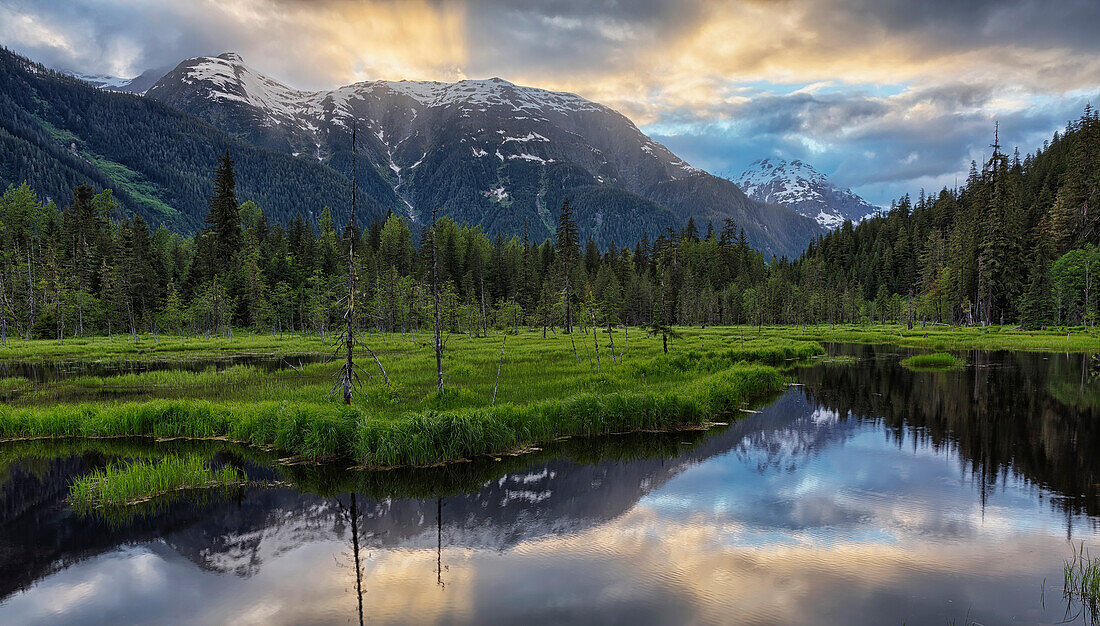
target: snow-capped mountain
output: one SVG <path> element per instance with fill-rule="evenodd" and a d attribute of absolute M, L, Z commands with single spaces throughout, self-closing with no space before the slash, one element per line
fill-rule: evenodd
<path fill-rule="evenodd" d="M 143 94 L 173 68 L 165 67 L 147 70 L 137 77 L 127 78 L 101 74 L 87 74 L 71 71 L 63 71 L 63 73 L 88 83 L 98 88 L 110 91 Z"/>
<path fill-rule="evenodd" d="M 183 62 L 153 85 L 146 96 L 193 114 L 248 142 L 325 164 L 346 175 L 350 174 L 351 127 L 358 127 L 360 157 L 359 186 L 384 206 L 422 223 L 434 208 L 457 220 L 479 225 L 489 232 L 519 234 L 526 225 L 534 241 L 552 235 L 561 203 L 570 198 L 582 231 L 603 244 L 632 245 L 644 232 L 653 237 L 669 227 L 678 228 L 692 216 L 699 225 L 731 218 L 744 227 L 750 243 L 771 253 L 795 255 L 821 230 L 817 224 L 782 207 L 751 201 L 733 184 L 693 167 L 641 132 L 628 118 L 609 108 L 576 95 L 520 86 L 498 78 L 453 82 L 367 81 L 324 91 L 301 91 L 258 73 L 233 52 L 214 57 L 197 57 Z"/>
<path fill-rule="evenodd" d="M 848 220 L 857 222 L 875 213 L 878 209 L 847 188 L 838 187 L 810 165 L 799 160 L 788 161 L 774 158 L 765 158 L 752 163 L 735 181 L 748 197 L 759 201 L 780 204 L 814 220 L 826 229 L 835 229 Z"/>

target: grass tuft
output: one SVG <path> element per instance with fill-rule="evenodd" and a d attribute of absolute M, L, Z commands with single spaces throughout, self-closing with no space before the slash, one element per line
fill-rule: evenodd
<path fill-rule="evenodd" d="M 1073 559 L 1065 561 L 1064 570 L 1064 583 L 1063 590 L 1065 598 L 1070 601 L 1080 601 L 1082 609 L 1089 617 L 1088 623 L 1097 623 L 1100 619 L 1100 557 L 1092 557 L 1082 543 L 1079 548 L 1073 548 Z"/>
<path fill-rule="evenodd" d="M 104 469 L 95 469 L 90 473 L 75 480 L 70 488 L 70 501 L 77 510 L 85 510 L 134 505 L 175 492 L 194 489 L 205 489 L 238 485 L 244 482 L 244 475 L 233 467 L 227 466 L 217 470 L 211 469 L 201 457 L 168 455 L 159 460 L 137 460 L 125 465 L 111 465 Z"/>
<path fill-rule="evenodd" d="M 952 369 L 960 368 L 965 366 L 965 361 L 947 353 L 941 352 L 936 353 L 916 355 L 908 358 L 901 361 L 901 365 L 907 368 L 915 370 L 929 370 Z"/>

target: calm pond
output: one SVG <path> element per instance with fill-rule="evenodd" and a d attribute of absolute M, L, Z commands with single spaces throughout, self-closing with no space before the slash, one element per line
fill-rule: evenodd
<path fill-rule="evenodd" d="M 97 445 L 36 442 L 0 445 L 0 624 L 144 623 L 583 623 L 912 624 L 1085 623 L 1089 616 L 1062 598 L 1063 563 L 1081 543 L 1100 553 L 1100 361 L 1084 355 L 968 352 L 966 370 L 912 373 L 897 364 L 908 352 L 887 347 L 831 346 L 830 353 L 856 356 L 856 363 L 821 364 L 791 371 L 799 384 L 756 413 L 705 433 L 630 436 L 563 442 L 529 456 L 486 459 L 428 470 L 356 474 L 333 468 L 271 467 L 257 454 L 233 448 L 217 451 L 216 462 L 236 464 L 269 485 L 158 504 L 127 518 L 80 517 L 64 503 L 72 477 L 121 457 L 140 456 L 155 444 L 117 442 Z"/>

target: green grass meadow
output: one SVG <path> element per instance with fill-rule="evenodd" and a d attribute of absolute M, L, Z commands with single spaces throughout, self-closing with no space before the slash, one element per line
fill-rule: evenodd
<path fill-rule="evenodd" d="M 362 351 L 357 361 L 363 382 L 349 407 L 335 400 L 330 392 L 338 364 L 314 363 L 273 372 L 247 365 L 201 371 L 168 370 L 100 377 L 77 377 L 40 385 L 17 379 L 5 389 L 12 399 L 0 411 L 0 438 L 145 436 L 159 438 L 228 439 L 312 460 L 350 459 L 366 467 L 420 466 L 511 450 L 565 436 L 701 427 L 713 416 L 779 392 L 787 380 L 773 365 L 821 354 L 824 349 L 816 342 L 768 338 L 758 339 L 712 330 L 681 333 L 665 356 L 659 339 L 617 328 L 614 351 L 606 331 L 600 331 L 599 371 L 592 334 L 549 334 L 528 330 L 509 336 L 500 362 L 502 335 L 481 338 L 450 334 L 445 344 L 445 393 L 437 393 L 433 349 L 424 336 L 372 335 L 366 338 L 385 366 L 392 385 L 386 388 L 374 362 Z M 141 355 L 162 354 L 199 359 L 232 354 L 252 355 L 269 351 L 305 354 L 329 350 L 321 340 L 244 337 L 229 339 L 139 338 Z M 128 359 L 129 337 L 101 341 L 102 353 Z M 89 348 L 78 344 L 67 347 L 73 356 Z M 11 352 L 28 349 L 12 344 Z"/>
<path fill-rule="evenodd" d="M 501 362 L 502 333 L 480 338 L 456 333 L 445 338 L 445 392 L 438 394 L 432 336 L 424 334 L 368 334 L 363 337 L 385 367 L 391 383 L 388 388 L 365 348 L 356 352 L 362 383 L 347 406 L 330 393 L 340 364 L 334 361 L 299 364 L 292 355 L 319 357 L 333 354 L 332 340 L 294 335 L 276 336 L 237 332 L 233 337 L 124 336 L 11 342 L 0 349 L 0 363 L 105 362 L 206 363 L 210 366 L 97 376 L 75 375 L 41 384 L 16 376 L 0 379 L 0 438 L 49 451 L 57 441 L 130 449 L 133 436 L 158 441 L 155 453 L 119 454 L 129 461 L 95 471 L 73 483 L 71 501 L 84 509 L 125 506 L 177 492 L 238 483 L 247 478 L 233 468 L 212 469 L 205 446 L 239 445 L 271 460 L 282 458 L 284 468 L 325 467 L 401 468 L 434 467 L 433 474 L 413 474 L 416 486 L 427 480 L 462 485 L 479 477 L 446 469 L 450 461 L 533 450 L 562 438 L 703 428 L 720 416 L 774 396 L 789 382 L 783 368 L 824 355 L 823 342 L 881 343 L 938 351 L 909 358 L 902 364 L 919 370 L 961 366 L 966 363 L 945 350 L 987 349 L 1100 351 L 1100 335 L 1082 330 L 1027 332 L 1004 328 L 821 326 L 679 328 L 670 340 L 669 354 L 663 352 L 661 339 L 632 328 L 598 332 L 599 359 L 592 334 L 542 334 L 541 329 L 523 329 L 507 336 Z M 225 365 L 226 358 L 284 356 L 288 367 L 274 371 L 251 365 Z M 389 476 L 375 487 L 408 482 L 404 474 L 367 472 L 357 476 Z M 311 483 L 309 470 L 296 469 L 300 482 Z M 835 367 L 847 367 L 851 358 L 837 357 Z"/>

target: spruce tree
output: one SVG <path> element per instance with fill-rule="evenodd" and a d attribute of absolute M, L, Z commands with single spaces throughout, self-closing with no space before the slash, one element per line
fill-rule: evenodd
<path fill-rule="evenodd" d="M 231 260 L 241 243 L 241 222 L 235 188 L 234 162 L 227 149 L 224 155 L 220 157 L 214 180 L 214 194 L 209 197 L 209 211 L 205 220 L 208 225 L 208 231 L 214 235 L 211 263 L 214 273 L 223 273 L 229 266 Z"/>
<path fill-rule="evenodd" d="M 1053 255 L 1053 245 L 1048 236 L 1043 234 L 1034 255 L 1034 260 L 1031 266 L 1028 286 L 1026 292 L 1021 299 L 1020 310 L 1020 323 L 1026 327 L 1033 329 L 1039 328 L 1054 322 L 1055 308 L 1050 269 L 1051 256 Z"/>
<path fill-rule="evenodd" d="M 566 332 L 571 334 L 573 326 L 571 274 L 579 254 L 579 235 L 577 225 L 575 221 L 569 199 L 566 199 L 563 203 L 556 232 L 556 248 L 564 279 L 565 323 Z"/>

